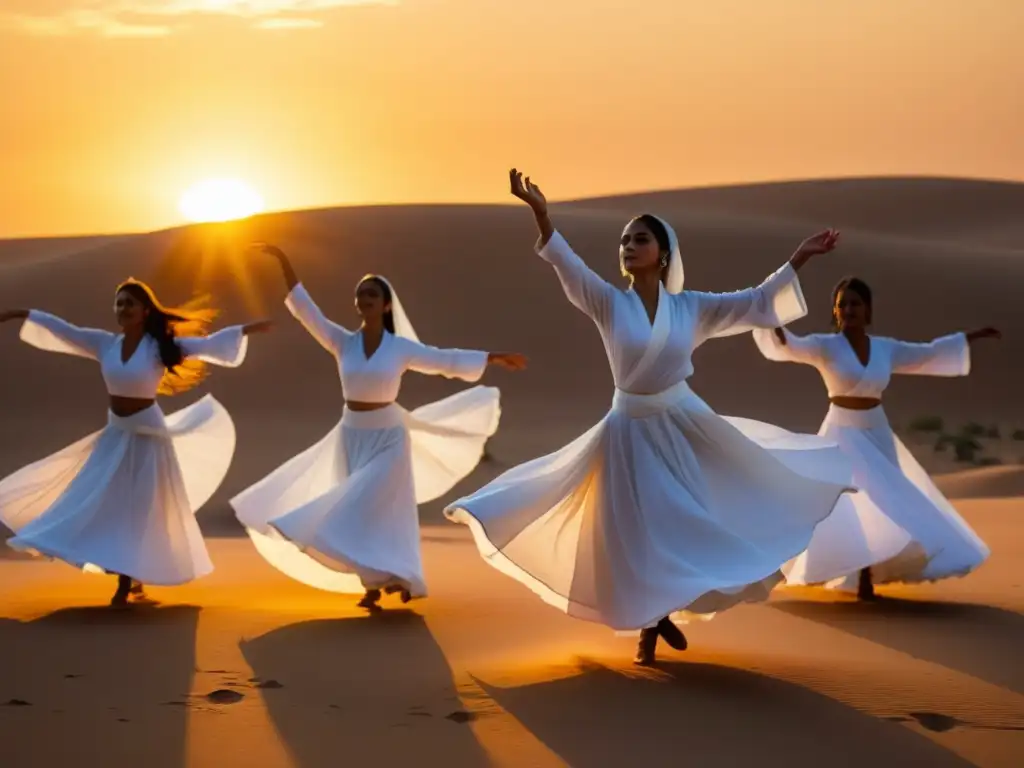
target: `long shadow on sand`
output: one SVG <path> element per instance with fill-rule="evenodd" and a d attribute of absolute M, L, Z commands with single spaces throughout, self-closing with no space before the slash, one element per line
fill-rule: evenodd
<path fill-rule="evenodd" d="M 588 660 L 580 660 L 577 675 L 549 682 L 504 688 L 478 680 L 488 695 L 574 768 L 655 765 L 690 765 L 709 768 L 762 765 L 858 768 L 874 765 L 918 765 L 933 768 L 967 768 L 971 764 L 905 727 L 879 720 L 801 686 L 745 670 L 702 663 L 664 663 L 654 672 L 619 671 Z"/>
<path fill-rule="evenodd" d="M 240 644 L 242 653 L 261 683 L 265 704 L 283 741 L 299 768 L 375 765 L 388 766 L 435 760 L 448 767 L 489 766 L 487 756 L 461 715 L 451 669 L 422 617 L 410 611 L 398 610 L 363 618 L 309 621 L 286 626 Z"/>
<path fill-rule="evenodd" d="M 1024 664 L 1020 663 L 1021 650 L 1024 646 L 1024 616 L 1014 612 L 984 605 L 884 598 L 874 603 L 800 601 L 790 600 L 771 602 L 771 607 L 797 617 L 814 621 L 924 660 L 956 670 L 1024 695 Z"/>
<path fill-rule="evenodd" d="M 30 622 L 0 619 L 0 737 L 4 766 L 103 766 L 107 768 L 182 768 L 187 759 L 187 700 L 194 672 L 194 651 L 199 609 L 190 605 L 162 608 L 144 607 L 120 611 L 108 608 L 75 608 L 59 610 Z"/>

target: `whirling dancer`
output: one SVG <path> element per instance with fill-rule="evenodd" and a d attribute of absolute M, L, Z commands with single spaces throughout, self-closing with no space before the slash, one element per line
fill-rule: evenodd
<path fill-rule="evenodd" d="M 823 378 L 831 405 L 818 433 L 836 442 L 852 462 L 857 493 L 842 498 L 833 515 L 817 529 L 808 549 L 784 569 L 789 584 L 824 584 L 847 591 L 855 589 L 862 599 L 874 598 L 874 583 L 930 581 L 969 573 L 987 559 L 989 549 L 933 484 L 928 475 L 893 432 L 880 400 L 893 374 L 964 376 L 970 372 L 970 342 L 1000 335 L 993 327 L 945 336 L 928 343 L 913 343 L 868 334 L 872 313 L 872 292 L 864 281 L 850 276 L 837 283 L 832 295 L 834 333 L 797 336 L 783 328 L 755 330 L 753 334 L 757 346 L 768 360 L 808 364 L 816 368 Z"/>
<path fill-rule="evenodd" d="M 552 265 L 570 302 L 595 321 L 604 342 L 616 388 L 609 413 L 595 427 L 559 451 L 510 470 L 474 494 L 452 503 L 445 511 L 452 520 L 469 525 L 486 562 L 528 586 L 550 604 L 575 617 L 604 624 L 616 630 L 641 630 L 636 664 L 653 664 L 659 635 L 679 651 L 688 642 L 675 623 L 721 611 L 743 601 L 763 600 L 782 577 L 778 569 L 805 548 L 815 528 L 848 487 L 849 468 L 835 446 L 821 439 L 772 429 L 784 450 L 766 450 L 713 410 L 688 388 L 692 351 L 708 339 L 781 324 L 781 318 L 796 319 L 806 312 L 795 271 L 813 256 L 831 251 L 839 235 L 830 229 L 805 241 L 789 261 L 757 288 L 723 294 L 683 291 L 683 266 L 675 233 L 663 220 L 648 214 L 629 221 L 620 239 L 620 262 L 632 285 L 625 292 L 607 283 L 588 268 L 552 225 L 545 198 L 538 188 L 514 169 L 510 174 L 511 192 L 532 207 L 540 231 L 539 256 Z"/>
<path fill-rule="evenodd" d="M 358 606 L 376 612 L 383 592 L 398 592 L 403 602 L 427 596 L 421 561 L 417 504 L 439 497 L 471 472 L 481 460 L 486 440 L 496 431 L 500 413 L 498 389 L 478 386 L 408 413 L 395 402 L 406 370 L 475 382 L 491 364 L 515 371 L 526 367 L 523 355 L 438 348 L 421 344 L 391 285 L 383 277 L 368 274 L 356 286 L 355 305 L 363 323 L 353 332 L 327 319 L 306 292 L 284 252 L 267 244 L 262 249 L 279 260 L 289 291 L 285 305 L 319 343 L 337 359 L 345 403 L 341 420 L 324 438 L 230 501 L 261 555 L 285 574 L 314 588 L 363 596 Z"/>
<path fill-rule="evenodd" d="M 233 326 L 203 336 L 216 312 L 208 309 L 171 309 L 164 307 L 146 284 L 130 279 L 116 288 L 114 309 L 121 333 L 79 327 L 39 310 L 17 310 L 0 313 L 0 321 L 22 319 L 21 340 L 40 349 L 97 360 L 110 397 L 107 427 L 0 480 L 0 520 L 17 535 L 7 541 L 12 548 L 62 560 L 81 569 L 118 574 L 118 588 L 110 603 L 119 607 L 145 598 L 142 584 L 179 585 L 209 573 L 213 569 L 194 513 L 212 496 L 227 472 L 235 447 L 235 428 L 228 413 L 211 395 L 165 418 L 155 396 L 180 394 L 196 386 L 205 376 L 207 363 L 236 368 L 245 358 L 248 334 L 269 329 L 269 322 Z"/>

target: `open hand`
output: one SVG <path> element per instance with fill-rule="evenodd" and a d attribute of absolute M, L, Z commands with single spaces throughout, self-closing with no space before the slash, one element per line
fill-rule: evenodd
<path fill-rule="evenodd" d="M 523 355 L 519 353 L 490 353 L 488 356 L 488 363 L 505 369 L 511 371 L 520 371 L 525 369 L 527 365 L 527 358 Z"/>
<path fill-rule="evenodd" d="M 513 195 L 527 203 L 536 214 L 547 212 L 547 202 L 546 198 L 538 186 L 532 183 L 530 176 L 524 179 L 521 172 L 514 168 L 509 171 L 510 190 Z"/>
<path fill-rule="evenodd" d="M 249 335 L 259 333 L 265 333 L 270 331 L 273 326 L 273 321 L 269 320 L 264 320 L 248 324 L 243 327 L 244 334 Z"/>
<path fill-rule="evenodd" d="M 797 250 L 797 254 L 804 254 L 807 258 L 818 255 L 830 252 L 836 247 L 839 237 L 839 231 L 834 229 L 827 229 L 812 236 L 803 241 Z"/>
<path fill-rule="evenodd" d="M 1002 337 L 1001 331 L 993 327 L 985 327 L 971 332 L 967 334 L 968 341 L 987 338 L 1001 339 Z"/>
<path fill-rule="evenodd" d="M 273 256 L 277 258 L 281 258 L 285 257 L 284 252 L 278 247 L 269 243 L 263 242 L 255 242 L 250 245 L 251 249 L 257 250 L 265 254 Z"/>

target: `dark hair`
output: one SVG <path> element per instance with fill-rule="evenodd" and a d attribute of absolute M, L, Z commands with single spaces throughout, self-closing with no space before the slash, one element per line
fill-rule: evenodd
<path fill-rule="evenodd" d="M 140 302 L 148 312 L 144 321 L 144 332 L 157 341 L 160 359 L 166 370 L 158 388 L 158 395 L 172 395 L 182 393 L 198 385 L 207 376 L 207 365 L 199 359 L 185 356 L 175 339 L 181 337 L 205 335 L 218 311 L 201 306 L 206 303 L 206 297 L 198 297 L 183 307 L 167 308 L 160 303 L 152 289 L 146 283 L 130 278 L 116 287 L 115 296 L 123 291 Z"/>
<path fill-rule="evenodd" d="M 838 328 L 836 313 L 836 305 L 840 296 L 844 291 L 849 290 L 858 295 L 866 306 L 866 319 L 870 324 L 872 313 L 872 291 L 868 284 L 855 276 L 847 276 L 840 280 L 833 288 L 831 306 L 831 321 L 833 328 Z"/>
<path fill-rule="evenodd" d="M 646 213 L 634 217 L 633 221 L 642 223 L 652 232 L 658 245 L 660 250 L 671 253 L 672 246 L 668 232 L 663 222 L 653 214 Z"/>
<path fill-rule="evenodd" d="M 366 282 L 372 282 L 378 286 L 382 292 L 384 303 L 389 305 L 392 301 L 392 293 L 389 285 L 386 280 L 378 275 L 372 274 L 367 274 L 357 283 L 357 288 Z M 385 329 L 394 335 L 395 333 L 395 327 L 393 311 L 389 309 L 384 311 L 383 316 L 383 324 Z"/>

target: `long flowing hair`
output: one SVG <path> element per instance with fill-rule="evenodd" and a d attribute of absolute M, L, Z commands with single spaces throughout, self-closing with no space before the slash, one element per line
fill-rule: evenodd
<path fill-rule="evenodd" d="M 209 373 L 206 364 L 197 358 L 185 356 L 176 341 L 178 337 L 203 336 L 207 334 L 211 323 L 218 313 L 216 309 L 206 306 L 209 296 L 199 296 L 180 307 L 171 308 L 163 306 L 152 289 L 145 283 L 129 277 L 116 288 L 115 295 L 124 291 L 140 302 L 148 310 L 143 331 L 157 341 L 161 361 L 166 369 L 157 391 L 158 395 L 174 395 L 188 391 L 202 382 Z"/>

